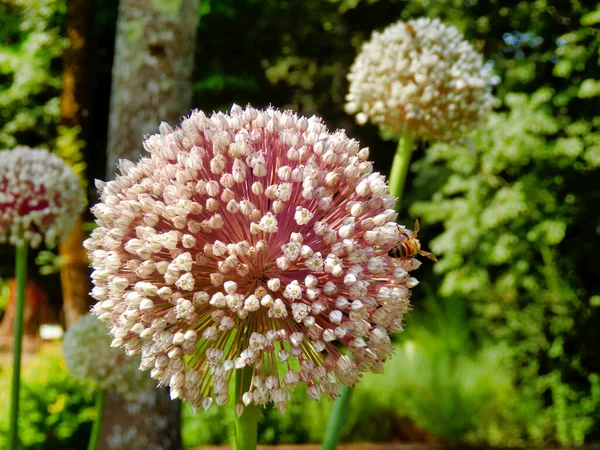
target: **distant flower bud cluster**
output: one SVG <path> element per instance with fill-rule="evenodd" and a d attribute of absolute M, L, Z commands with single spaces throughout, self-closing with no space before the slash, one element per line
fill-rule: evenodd
<path fill-rule="evenodd" d="M 370 40 L 364 44 L 348 75 L 350 86 L 345 109 L 350 114 L 356 114 L 357 123 L 363 124 L 369 121 L 379 126 L 382 130 L 396 134 L 407 132 L 423 139 L 452 140 L 465 131 L 470 129 L 491 110 L 495 102 L 491 92 L 491 71 L 484 66 L 482 57 L 455 27 L 445 25 L 437 19 L 421 18 L 407 23 L 397 22 L 381 32 L 374 32 Z"/>
<path fill-rule="evenodd" d="M 68 329 L 63 340 L 63 354 L 70 374 L 77 379 L 86 379 L 93 382 L 100 388 L 110 392 L 117 393 L 129 400 L 134 400 L 141 393 L 151 388 L 153 383 L 150 377 L 139 369 L 140 357 L 127 357 L 123 349 L 110 347 L 111 339 L 105 324 L 92 315 L 87 313 Z"/>
<path fill-rule="evenodd" d="M 43 242 L 51 247 L 68 235 L 77 217 L 82 211 L 85 205 L 84 193 L 79 184 L 79 179 L 67 165 L 59 157 L 44 150 L 36 150 L 22 146 L 9 150 L 0 150 L 0 243 L 9 242 L 14 245 L 20 245 L 27 241 L 33 249 Z"/>
<path fill-rule="evenodd" d="M 148 137 L 143 144 L 150 155 L 136 163 L 121 160 L 117 180 L 98 184 L 102 201 L 92 208 L 99 225 L 85 244 L 93 264 L 94 298 L 98 300 L 92 311 L 110 327 L 114 345 L 142 355 L 141 369 L 150 370 L 152 377 L 171 387 L 172 398 L 183 398 L 199 408 L 229 403 L 228 383 L 235 369 L 252 368 L 250 388 L 234 400 L 239 415 L 248 404 L 264 405 L 271 401 L 283 411 L 295 386 L 303 384 L 310 399 L 337 395 L 339 384 L 354 385 L 364 371 L 380 372 L 393 350 L 388 333 L 402 331 L 403 316 L 409 308 L 410 289 L 419 282 L 408 273 L 419 266 L 419 261 L 390 258 L 387 251 L 409 235 L 396 223 L 395 198 L 390 196 L 384 176 L 374 172 L 367 151 L 340 131 L 330 132 L 318 117 L 304 118 L 289 111 L 244 109 L 234 104 L 229 114 L 215 113 L 209 118 L 196 110 L 175 130 L 163 122 L 159 134 Z"/>

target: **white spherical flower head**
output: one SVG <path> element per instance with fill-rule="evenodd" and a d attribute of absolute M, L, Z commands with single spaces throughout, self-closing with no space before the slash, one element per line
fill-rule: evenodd
<path fill-rule="evenodd" d="M 381 32 L 374 32 L 369 41 L 365 43 L 350 70 L 348 77 L 350 84 L 345 110 L 350 114 L 356 114 L 357 123 L 363 124 L 369 121 L 391 134 L 409 133 L 418 138 L 451 141 L 475 125 L 494 107 L 495 100 L 491 93 L 491 70 L 484 65 L 482 57 L 455 27 L 445 25 L 437 19 L 420 18 L 406 22 L 397 22 Z"/>
<path fill-rule="evenodd" d="M 21 245 L 27 243 L 34 248 L 43 242 L 50 247 L 66 237 L 85 205 L 84 193 L 80 186 L 79 178 L 72 171 L 59 157 L 44 150 L 36 150 L 20 146 L 10 150 L 0 150 L 0 243 L 9 242 L 14 245 Z"/>
<path fill-rule="evenodd" d="M 124 349 L 114 347 L 121 342 L 118 337 L 113 340 L 108 333 L 106 326 L 93 315 L 87 314 L 70 327 L 65 334 L 62 345 L 64 356 L 69 372 L 74 378 L 91 380 L 100 388 L 108 391 L 117 393 L 129 400 L 135 400 L 137 396 L 146 391 L 154 384 L 149 376 L 139 370 L 140 357 L 126 357 Z"/>
<path fill-rule="evenodd" d="M 142 353 L 142 369 L 150 369 L 152 377 L 171 387 L 171 396 L 205 408 L 230 402 L 228 383 L 236 368 L 252 371 L 252 384 L 234 400 L 238 412 L 249 404 L 263 405 L 271 401 L 283 411 L 295 386 L 303 383 L 310 398 L 335 397 L 340 384 L 355 385 L 363 371 L 381 372 L 383 363 L 392 353 L 389 331 L 402 329 L 403 316 L 409 308 L 410 288 L 406 277 L 396 277 L 413 269 L 412 261 L 388 257 L 388 251 L 404 237 L 395 223 L 394 198 L 388 195 L 385 180 L 366 159 L 368 152 L 340 131 L 330 132 L 318 117 L 305 118 L 288 111 L 244 109 L 234 105 L 229 114 L 215 113 L 209 118 L 195 110 L 177 129 L 161 126 L 161 134 L 148 137 L 143 144 L 150 155 L 136 163 L 120 162 L 120 174 L 102 188 L 100 202 L 92 209 L 99 225 L 85 245 L 93 265 L 94 296 L 98 301 L 92 311 L 108 324 L 116 342 L 132 353 Z"/>

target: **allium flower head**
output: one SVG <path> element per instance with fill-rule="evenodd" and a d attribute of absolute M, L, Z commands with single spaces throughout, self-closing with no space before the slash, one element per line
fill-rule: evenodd
<path fill-rule="evenodd" d="M 35 150 L 22 146 L 9 150 L 0 151 L 0 243 L 9 242 L 15 245 L 20 245 L 26 241 L 35 248 L 43 241 L 51 247 L 68 235 L 76 218 L 81 212 L 85 205 L 84 193 L 79 184 L 79 179 L 67 165 L 59 157 L 44 150 Z"/>
<path fill-rule="evenodd" d="M 70 374 L 77 379 L 86 379 L 92 381 L 100 388 L 117 393 L 130 400 L 134 400 L 137 395 L 152 387 L 152 380 L 144 372 L 139 371 L 140 357 L 127 357 L 123 349 L 119 348 L 111 348 L 111 338 L 105 325 L 93 315 L 87 313 L 68 329 L 63 340 L 63 354 Z"/>
<path fill-rule="evenodd" d="M 407 23 L 399 22 L 389 26 L 382 32 L 374 32 L 370 40 L 365 43 L 350 70 L 348 77 L 350 84 L 346 107 L 348 114 L 356 114 L 357 123 L 363 124 L 369 121 L 379 126 L 382 130 L 396 134 L 407 132 L 424 139 L 451 140 L 466 130 L 470 129 L 490 111 L 495 102 L 491 92 L 491 72 L 483 63 L 482 57 L 455 27 L 445 25 L 437 19 L 421 18 Z"/>
<path fill-rule="evenodd" d="M 243 109 L 234 104 L 229 114 L 215 113 L 209 118 L 196 110 L 175 130 L 163 122 L 159 134 L 148 137 L 143 144 L 150 156 L 135 163 L 121 160 L 117 180 L 99 184 L 101 202 L 92 208 L 99 226 L 85 244 L 90 252 L 95 286 L 92 295 L 99 301 L 92 311 L 110 326 L 114 345 L 122 345 L 132 353 L 142 352 L 142 369 L 150 369 L 153 377 L 171 386 L 171 396 L 185 399 L 197 406 L 223 405 L 229 401 L 228 382 L 235 369 L 253 370 L 251 387 L 235 400 L 238 413 L 249 403 L 263 405 L 272 400 L 283 411 L 294 386 L 305 383 L 308 397 L 335 396 L 339 384 L 354 385 L 363 371 L 382 372 L 382 364 L 392 352 L 388 333 L 402 331 L 402 319 L 409 306 L 410 289 L 418 282 L 407 273 L 419 265 L 418 261 L 388 258 L 388 251 L 405 237 L 395 221 L 394 198 L 389 196 L 385 178 L 372 170 L 367 151 L 341 131 L 329 132 L 318 117 L 305 118 L 288 111 Z"/>

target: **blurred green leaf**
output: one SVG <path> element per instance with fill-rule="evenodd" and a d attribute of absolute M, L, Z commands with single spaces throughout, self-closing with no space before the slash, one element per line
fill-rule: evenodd
<path fill-rule="evenodd" d="M 583 98 L 589 98 L 594 97 L 600 95 L 600 80 L 587 79 L 582 82 L 579 88 L 578 97 Z"/>
<path fill-rule="evenodd" d="M 588 13 L 582 16 L 580 20 L 581 25 L 588 26 L 594 25 L 595 24 L 600 23 L 600 9 L 596 10 Z"/>

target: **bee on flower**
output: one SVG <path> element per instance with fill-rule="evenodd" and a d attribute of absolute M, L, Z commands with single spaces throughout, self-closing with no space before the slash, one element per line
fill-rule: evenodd
<path fill-rule="evenodd" d="M 424 256 L 435 262 L 437 262 L 435 255 L 422 249 L 421 244 L 417 236 L 420 228 L 418 220 L 416 220 L 413 229 L 409 233 L 401 226 L 401 232 L 404 236 L 404 239 L 398 242 L 396 246 L 390 250 L 389 255 L 396 258 L 408 259 L 413 258 L 419 255 Z"/>

